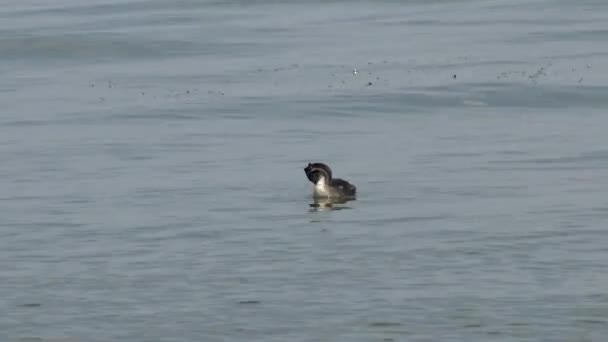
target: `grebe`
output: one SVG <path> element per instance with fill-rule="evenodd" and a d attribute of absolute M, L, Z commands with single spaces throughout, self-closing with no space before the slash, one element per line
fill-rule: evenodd
<path fill-rule="evenodd" d="M 332 172 L 329 166 L 323 163 L 309 163 L 308 165 L 304 170 L 308 179 L 315 185 L 313 191 L 313 198 L 320 198 L 343 199 L 354 199 L 356 195 L 356 187 L 347 181 L 337 178 L 332 178 Z"/>

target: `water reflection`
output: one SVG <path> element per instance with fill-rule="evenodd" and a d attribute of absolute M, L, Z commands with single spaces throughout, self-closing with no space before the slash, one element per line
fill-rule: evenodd
<path fill-rule="evenodd" d="M 313 203 L 309 204 L 310 208 L 310 211 L 338 210 L 347 209 L 351 209 L 350 206 L 343 205 L 356 199 L 331 199 L 327 198 L 323 199 L 319 199 L 315 198 Z"/>

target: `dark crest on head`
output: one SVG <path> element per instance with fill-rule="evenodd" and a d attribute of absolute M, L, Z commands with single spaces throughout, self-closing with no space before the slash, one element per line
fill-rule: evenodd
<path fill-rule="evenodd" d="M 332 173 L 330 168 L 326 164 L 320 163 L 309 163 L 307 167 L 304 170 L 306 174 L 308 179 L 315 185 L 321 177 L 325 178 L 325 181 L 329 183 L 332 179 Z"/>

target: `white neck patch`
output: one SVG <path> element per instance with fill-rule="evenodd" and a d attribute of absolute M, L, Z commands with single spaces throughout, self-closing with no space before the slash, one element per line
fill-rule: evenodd
<path fill-rule="evenodd" d="M 326 183 L 325 176 L 324 178 L 323 176 L 319 178 L 316 183 L 316 186 L 325 185 Z"/>
<path fill-rule="evenodd" d="M 317 196 L 328 196 L 329 194 L 329 190 L 326 182 L 325 177 L 320 177 L 315 185 L 314 190 L 314 194 Z"/>

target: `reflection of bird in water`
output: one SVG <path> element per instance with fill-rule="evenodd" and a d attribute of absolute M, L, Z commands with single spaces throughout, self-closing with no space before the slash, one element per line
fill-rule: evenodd
<path fill-rule="evenodd" d="M 307 167 L 304 170 L 309 181 L 314 184 L 313 193 L 313 197 L 315 200 L 315 204 L 310 206 L 320 207 L 322 204 L 325 208 L 328 205 L 345 203 L 356 198 L 356 187 L 347 181 L 339 178 L 332 178 L 332 172 L 329 166 L 323 163 L 309 163 Z"/>
<path fill-rule="evenodd" d="M 314 198 L 313 202 L 309 206 L 311 207 L 310 211 L 329 210 L 333 210 L 352 209 L 347 206 L 342 206 L 339 204 L 343 204 L 348 202 L 352 199 L 341 199 L 319 198 Z"/>

